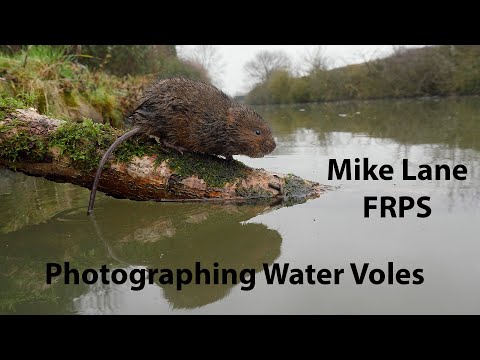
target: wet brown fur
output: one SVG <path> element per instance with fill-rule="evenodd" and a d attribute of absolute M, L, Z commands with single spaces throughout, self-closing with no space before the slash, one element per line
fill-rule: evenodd
<path fill-rule="evenodd" d="M 137 107 L 130 117 L 133 125 L 141 128 L 144 133 L 156 136 L 172 145 L 185 149 L 189 151 L 226 156 L 237 155 L 246 155 L 252 157 L 262 157 L 275 149 L 275 142 L 268 124 L 252 109 L 242 104 L 236 103 L 224 93 L 212 85 L 183 78 L 169 78 L 155 81 L 144 93 Z"/>

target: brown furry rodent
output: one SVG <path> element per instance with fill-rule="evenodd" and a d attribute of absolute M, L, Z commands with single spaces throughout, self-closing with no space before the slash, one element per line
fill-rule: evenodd
<path fill-rule="evenodd" d="M 212 85 L 183 78 L 168 78 L 157 80 L 147 88 L 141 98 L 137 107 L 128 118 L 132 122 L 133 128 L 115 141 L 106 152 L 99 165 L 93 185 L 87 215 L 92 212 L 97 188 L 103 167 L 109 156 L 118 146 L 129 138 L 137 134 L 145 134 L 154 136 L 159 138 L 163 146 L 175 149 L 181 153 L 188 151 L 225 156 L 229 160 L 235 155 L 246 155 L 250 157 L 262 157 L 275 149 L 276 145 L 269 126 L 262 117 L 250 108 L 234 101 L 224 93 Z"/>

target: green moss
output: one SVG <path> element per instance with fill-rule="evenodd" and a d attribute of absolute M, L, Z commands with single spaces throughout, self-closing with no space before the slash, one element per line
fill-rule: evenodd
<path fill-rule="evenodd" d="M 288 174 L 285 178 L 285 182 L 284 189 L 285 195 L 289 197 L 304 197 L 310 192 L 311 188 L 307 185 L 303 179 L 299 177 L 292 174 Z"/>
<path fill-rule="evenodd" d="M 265 189 L 260 187 L 237 187 L 236 192 L 237 195 L 241 197 L 248 198 L 272 198 L 273 194 Z"/>
<path fill-rule="evenodd" d="M 79 170 L 90 171 L 96 168 L 101 158 L 97 151 L 98 147 L 106 149 L 115 140 L 115 132 L 110 126 L 101 124 L 94 123 L 91 119 L 86 119 L 81 123 L 66 123 L 59 128 L 50 138 L 50 146 L 56 147 L 60 150 L 60 154 L 68 155 L 72 160 L 72 165 Z"/>
<path fill-rule="evenodd" d="M 26 130 L 19 129 L 6 135 L 6 132 L 12 129 L 16 125 L 4 125 L 0 130 L 0 157 L 8 160 L 12 162 L 16 162 L 20 160 L 27 161 L 36 161 L 43 160 L 47 154 L 48 149 L 46 143 L 40 138 L 33 135 Z"/>
<path fill-rule="evenodd" d="M 204 180 L 208 186 L 215 187 L 222 187 L 227 183 L 232 183 L 239 179 L 247 176 L 249 168 L 242 163 L 235 160 L 229 162 L 216 156 L 190 153 L 181 154 L 173 153 L 167 155 L 163 154 L 159 155 L 157 161 L 163 157 L 178 176 L 187 177 L 195 175 Z"/>
<path fill-rule="evenodd" d="M 6 96 L 8 95 L 4 93 L 0 95 L 0 120 L 4 119 L 5 117 L 16 109 L 22 109 L 27 108 L 33 105 L 36 100 L 36 95 L 32 93 L 21 93 L 14 97 Z"/>
<path fill-rule="evenodd" d="M 118 161 L 125 163 L 129 162 L 133 157 L 138 156 L 136 157 L 151 156 L 157 154 L 160 150 L 160 148 L 154 144 L 152 140 L 141 137 L 132 138 L 120 145 L 115 152 L 115 156 Z"/>
<path fill-rule="evenodd" d="M 21 108 L 23 107 L 23 103 L 19 99 L 8 97 L 0 97 L 0 119 L 2 119 L 6 117 L 6 116 L 17 108 Z"/>

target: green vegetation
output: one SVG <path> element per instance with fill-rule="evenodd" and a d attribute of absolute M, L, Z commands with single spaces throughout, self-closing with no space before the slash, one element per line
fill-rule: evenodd
<path fill-rule="evenodd" d="M 301 178 L 292 174 L 288 174 L 285 178 L 285 182 L 284 191 L 287 197 L 307 197 L 309 190 L 310 192 L 310 188 L 305 186 L 305 181 Z"/>
<path fill-rule="evenodd" d="M 250 104 L 304 103 L 342 100 L 417 97 L 480 94 L 480 45 L 443 45 L 412 49 L 397 49 L 393 55 L 383 59 L 368 61 L 362 64 L 351 65 L 330 70 L 319 68 L 312 70 L 308 75 L 299 77 L 293 75 L 286 69 L 273 71 L 267 79 L 256 85 L 246 97 L 245 101 Z"/>
<path fill-rule="evenodd" d="M 268 199 L 273 197 L 273 194 L 265 189 L 258 186 L 254 187 L 250 186 L 252 187 L 237 187 L 236 190 L 236 194 L 239 196 L 251 199 L 252 198 L 264 198 Z"/>
<path fill-rule="evenodd" d="M 47 154 L 47 145 L 44 140 L 32 135 L 26 130 L 19 130 L 14 133 L 14 135 L 2 138 L 2 145 L 0 148 L 0 157 L 8 160 L 14 162 L 21 160 L 28 161 L 39 161 L 44 159 Z M 5 128 L 0 129 L 0 134 L 5 132 Z"/>
<path fill-rule="evenodd" d="M 22 93 L 18 93 L 16 97 L 11 97 L 4 95 L 0 95 L 0 122 L 3 118 L 16 109 L 24 109 L 33 106 L 36 100 L 35 94 Z"/>
<path fill-rule="evenodd" d="M 80 121 L 85 117 L 92 118 L 95 122 L 108 123 L 115 127 L 123 128 L 123 119 L 133 108 L 144 87 L 156 77 L 179 75 L 208 81 L 208 75 L 200 65 L 183 62 L 175 56 L 174 45 L 110 46 L 97 45 L 79 46 L 43 46 L 0 46 L 0 105 L 6 97 L 16 99 L 19 94 L 28 94 L 30 101 L 29 105 L 38 109 L 41 114 Z M 0 109 L 0 121 L 3 114 Z"/>
<path fill-rule="evenodd" d="M 73 166 L 77 169 L 84 171 L 91 171 L 97 168 L 101 158 L 99 149 L 107 150 L 110 145 L 121 135 L 121 131 L 115 129 L 107 124 L 101 124 L 95 123 L 90 119 L 86 119 L 81 123 L 67 122 L 51 135 L 49 143 L 51 147 L 55 147 L 60 151 L 60 155 L 65 155 L 71 158 Z M 119 162 L 127 163 L 135 156 L 153 155 L 159 152 L 159 146 L 148 140 L 142 137 L 138 137 L 129 140 L 120 145 L 115 152 L 115 157 Z"/>
<path fill-rule="evenodd" d="M 237 160 L 233 160 L 229 162 L 215 156 L 210 155 L 186 153 L 183 155 L 173 153 L 166 155 L 159 155 L 158 161 L 163 159 L 167 160 L 169 166 L 174 170 L 176 174 L 183 177 L 187 177 L 195 175 L 205 181 L 210 187 L 222 187 L 227 183 L 232 183 L 247 176 L 249 168 L 245 165 Z"/>
<path fill-rule="evenodd" d="M 0 157 L 8 160 L 12 162 L 16 162 L 21 160 L 26 161 L 36 161 L 43 160 L 47 154 L 48 147 L 44 140 L 39 137 L 32 135 L 27 129 L 23 128 L 17 119 L 12 119 L 7 123 L 2 121 L 7 114 L 11 113 L 14 109 L 21 108 L 28 108 L 36 99 L 30 94 L 21 93 L 14 98 L 5 96 L 0 98 L 0 138 L 2 142 L 0 149 Z M 14 132 L 10 130 L 15 129 Z"/>
<path fill-rule="evenodd" d="M 58 129 L 51 137 L 50 142 L 50 146 L 60 149 L 60 155 L 66 154 L 71 158 L 73 166 L 78 169 L 86 171 L 90 171 L 96 168 L 101 158 L 97 151 L 98 147 L 106 149 L 115 139 L 113 130 L 110 126 L 94 123 L 91 119 L 87 119 L 80 123 L 67 122 Z"/>
<path fill-rule="evenodd" d="M 82 45 L 79 47 L 70 48 L 70 52 L 76 51 L 81 55 L 80 61 L 92 69 L 101 69 L 108 73 L 119 76 L 125 76 L 131 74 L 153 74 L 157 73 L 167 77 L 169 74 L 182 75 L 195 78 L 199 78 L 205 75 L 198 73 L 196 69 L 184 63 L 177 58 L 176 53 L 175 45 Z"/>
<path fill-rule="evenodd" d="M 162 150 L 160 146 L 153 141 L 153 140 L 146 137 L 133 137 L 119 146 L 115 151 L 115 155 L 116 159 L 120 162 L 126 163 L 130 161 L 133 157 L 142 157 L 146 155 L 151 156 L 156 154 L 160 154 Z"/>

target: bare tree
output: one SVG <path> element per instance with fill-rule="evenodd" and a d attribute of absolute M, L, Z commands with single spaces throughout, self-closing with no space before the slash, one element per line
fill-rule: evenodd
<path fill-rule="evenodd" d="M 221 54 L 217 46 L 211 45 L 197 45 L 190 48 L 181 47 L 179 55 L 185 59 L 193 63 L 197 63 L 204 67 L 207 70 L 212 82 L 219 86 L 221 85 L 221 78 L 224 72 L 225 63 Z"/>
<path fill-rule="evenodd" d="M 304 71 L 308 74 L 311 74 L 320 71 L 327 70 L 329 63 L 329 58 L 325 54 L 325 49 L 322 45 L 318 45 L 313 48 L 307 49 L 301 59 Z"/>
<path fill-rule="evenodd" d="M 379 51 L 378 50 L 374 50 L 369 53 L 364 51 L 360 51 L 355 54 L 359 57 L 362 58 L 364 64 L 368 70 L 369 75 L 370 74 L 374 74 L 378 72 L 378 68 L 374 65 L 378 62 L 375 61 L 380 57 Z"/>
<path fill-rule="evenodd" d="M 290 60 L 288 56 L 284 51 L 278 50 L 272 51 L 264 50 L 257 53 L 253 59 L 249 61 L 245 64 L 244 69 L 247 73 L 249 77 L 253 80 L 257 82 L 263 82 L 268 80 L 273 72 L 277 70 L 289 70 L 290 66 Z"/>
<path fill-rule="evenodd" d="M 404 45 L 392 45 L 392 53 L 395 55 L 401 55 L 407 52 L 408 50 L 406 46 Z"/>

